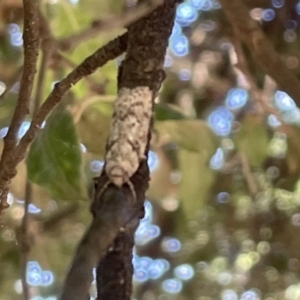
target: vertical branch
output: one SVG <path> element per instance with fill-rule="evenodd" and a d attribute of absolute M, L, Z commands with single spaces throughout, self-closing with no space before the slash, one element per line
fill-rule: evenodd
<path fill-rule="evenodd" d="M 134 234 L 139 224 L 138 218 L 126 227 L 126 231 L 122 232 L 119 232 L 113 243 L 113 245 L 105 257 L 101 261 L 97 269 L 97 274 L 101 273 L 101 276 L 97 276 L 97 287 L 101 286 L 103 288 L 97 290 L 97 300 L 106 299 L 131 299 L 132 289 L 132 280 L 133 268 L 131 260 L 132 260 L 132 249 L 134 245 Z M 123 259 L 126 257 L 131 259 Z"/>
<path fill-rule="evenodd" d="M 37 0 L 23 0 L 24 12 L 24 29 L 23 33 L 24 47 L 24 64 L 22 77 L 20 87 L 19 95 L 15 111 L 7 134 L 4 139 L 4 149 L 2 155 L 2 160 L 15 148 L 17 140 L 17 133 L 25 117 L 29 112 L 29 106 L 33 83 L 36 70 L 36 65 L 39 45 L 38 16 Z"/>
<path fill-rule="evenodd" d="M 4 168 L 8 158 L 16 148 L 18 131 L 27 114 L 29 113 L 29 107 L 35 72 L 36 72 L 36 65 L 39 47 L 39 29 L 38 7 L 37 0 L 23 0 L 24 12 L 24 29 L 23 33 L 24 47 L 24 64 L 18 100 L 8 132 L 4 139 L 4 146 L 0 163 L 0 171 Z M 8 206 L 6 199 L 7 193 L 7 189 L 0 191 L 0 209 Z"/>
<path fill-rule="evenodd" d="M 49 56 L 49 52 L 43 50 L 42 52 L 40 65 L 39 68 L 36 88 L 34 97 L 33 102 L 33 114 L 31 115 L 35 115 L 37 112 L 40 106 L 42 95 L 42 93 L 44 88 L 44 84 L 46 72 L 46 68 L 50 54 Z"/>
<path fill-rule="evenodd" d="M 8 149 L 10 154 L 5 160 L 5 164 L 2 156 L 0 167 L 0 213 L 3 208 L 8 207 L 7 198 L 10 180 L 17 174 L 15 169 L 18 163 L 24 159 L 28 147 L 35 137 L 41 125 L 52 110 L 62 99 L 62 98 L 70 89 L 74 85 L 83 77 L 90 75 L 99 67 L 104 65 L 108 61 L 115 58 L 120 55 L 125 51 L 127 40 L 127 34 L 123 34 L 123 35 L 113 40 L 85 59 L 80 65 L 67 75 L 64 79 L 57 83 L 52 91 L 40 108 L 34 116 L 28 130 L 14 149 Z"/>
<path fill-rule="evenodd" d="M 41 59 L 38 72 L 37 80 L 36 89 L 33 101 L 33 115 L 35 115 L 40 107 L 42 95 L 44 88 L 45 77 L 47 69 L 47 65 L 49 60 L 55 51 L 55 41 L 51 33 L 48 21 L 44 16 L 40 10 L 38 10 L 39 22 L 39 28 L 41 44 L 41 51 L 42 49 Z"/>
<path fill-rule="evenodd" d="M 118 83 L 118 91 L 126 88 L 132 91 L 137 88 L 148 87 L 152 93 L 153 100 L 159 89 L 164 78 L 163 65 L 169 37 L 172 31 L 176 8 L 176 4 L 180 1 L 172 0 L 166 0 L 163 5 L 159 7 L 149 15 L 139 20 L 130 26 L 128 30 L 128 38 L 127 55 L 119 70 Z M 111 299 L 118 300 L 131 300 L 133 267 L 132 264 L 132 250 L 134 243 L 134 233 L 139 223 L 139 217 L 143 217 L 143 206 L 145 198 L 145 193 L 148 186 L 149 176 L 149 169 L 146 161 L 143 159 L 137 171 L 130 179 L 134 187 L 136 194 L 136 200 L 140 208 L 141 214 L 129 224 L 126 225 L 123 231 L 118 233 L 110 250 L 100 262 L 97 268 L 97 289 L 98 293 L 97 300 Z M 96 198 L 92 206 L 93 215 L 101 215 L 101 199 Z M 149 143 L 151 134 L 149 129 L 148 136 L 148 143 L 145 153 L 145 157 L 148 157 Z M 99 179 L 103 179 L 106 175 L 104 171 Z M 122 189 L 130 189 L 122 185 Z M 114 188 L 111 184 L 107 189 Z"/>
<path fill-rule="evenodd" d="M 27 181 L 25 189 L 26 189 L 25 194 L 24 210 L 24 214 L 21 225 L 20 230 L 20 244 L 21 256 L 20 254 L 21 260 L 21 277 L 23 296 L 23 300 L 29 300 L 30 298 L 28 285 L 27 280 L 27 268 L 28 258 L 31 246 L 31 237 L 28 229 L 29 223 L 29 214 L 28 209 L 31 202 L 32 194 L 32 189 L 31 184 Z"/>

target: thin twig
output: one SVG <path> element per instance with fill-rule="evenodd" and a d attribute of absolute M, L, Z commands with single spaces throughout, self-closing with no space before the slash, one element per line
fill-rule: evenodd
<path fill-rule="evenodd" d="M 250 165 L 248 160 L 244 153 L 240 153 L 239 156 L 241 164 L 243 174 L 246 180 L 249 190 L 249 191 L 252 196 L 256 196 L 259 190 L 259 188 L 256 180 L 253 174 L 252 173 Z"/>
<path fill-rule="evenodd" d="M 21 260 L 21 273 L 22 290 L 23 296 L 23 300 L 28 300 L 30 299 L 28 283 L 27 282 L 27 266 L 29 254 L 31 246 L 31 237 L 28 229 L 29 223 L 29 213 L 28 209 L 31 202 L 32 194 L 32 189 L 31 185 L 27 180 L 26 186 L 24 206 L 24 215 L 22 221 L 22 223 L 20 229 L 20 244 L 21 256 L 20 254 Z"/>
<path fill-rule="evenodd" d="M 35 93 L 33 101 L 33 115 L 35 115 L 40 107 L 42 95 L 44 89 L 45 77 L 47 69 L 47 65 L 49 60 L 52 56 L 55 49 L 55 41 L 53 37 L 47 20 L 39 9 L 38 11 L 39 19 L 39 24 L 40 40 L 42 53 L 41 57 L 41 61 L 39 66 L 38 75 Z"/>
<path fill-rule="evenodd" d="M 19 162 L 23 160 L 26 154 L 26 151 L 36 135 L 42 124 L 53 109 L 62 99 L 62 98 L 70 89 L 74 85 L 83 77 L 91 74 L 99 67 L 103 66 L 107 61 L 114 59 L 120 55 L 126 50 L 127 40 L 127 35 L 126 33 L 121 36 L 113 40 L 103 47 L 99 49 L 93 54 L 84 60 L 77 68 L 67 75 L 67 77 L 57 83 L 52 91 L 33 118 L 29 128 L 13 152 L 12 151 L 0 170 L 0 196 L 1 204 L 3 208 L 8 206 L 6 199 L 9 187 L 10 180 L 15 176 L 16 172 L 15 168 Z"/>
<path fill-rule="evenodd" d="M 238 61 L 237 66 L 243 73 L 247 79 L 252 92 L 254 95 L 254 99 L 260 103 L 262 107 L 264 113 L 271 114 L 275 115 L 277 119 L 281 124 L 273 130 L 282 132 L 288 135 L 290 139 L 290 143 L 292 143 L 295 148 L 299 150 L 298 142 L 295 142 L 298 138 L 294 128 L 286 124 L 282 116 L 278 110 L 274 107 L 269 104 L 270 100 L 274 94 L 276 88 L 276 84 L 269 76 L 265 76 L 264 86 L 262 90 L 259 89 L 254 79 L 254 77 L 251 73 L 249 68 L 243 51 L 241 47 L 240 42 L 235 40 L 234 45 Z"/>
<path fill-rule="evenodd" d="M 271 77 L 275 80 L 279 87 L 289 94 L 300 108 L 300 83 L 295 75 L 289 70 L 263 32 L 258 23 L 251 18 L 249 10 L 246 6 L 243 1 L 237 0 L 220 0 L 220 5 L 221 3 L 224 12 L 232 26 L 236 31 L 239 38 L 248 48 L 257 64 Z"/>
<path fill-rule="evenodd" d="M 125 28 L 137 20 L 143 17 L 148 14 L 164 2 L 161 0 L 151 0 L 150 2 L 141 4 L 134 8 L 130 9 L 120 16 L 114 17 L 111 19 L 103 22 L 97 21 L 99 22 L 94 22 L 91 28 L 88 28 L 78 33 L 66 38 L 64 38 L 58 41 L 58 45 L 60 49 L 65 51 L 70 49 L 85 41 L 94 37 L 101 33 L 106 32 L 106 33 L 119 28 Z"/>
<path fill-rule="evenodd" d="M 26 116 L 29 112 L 29 107 L 35 72 L 36 72 L 36 65 L 39 47 L 39 34 L 38 25 L 39 21 L 38 14 L 38 5 L 36 0 L 23 0 L 24 14 L 24 29 L 23 33 L 24 47 L 24 64 L 22 77 L 20 85 L 19 97 L 17 103 L 8 132 L 4 139 L 4 146 L 0 163 L 0 169 L 1 171 L 7 168 L 6 164 L 12 153 L 15 150 L 17 142 L 17 135 L 20 127 Z M 7 197 L 8 189 L 0 190 L 0 210 L 8 206 L 6 199 Z M 10 178 L 4 180 L 8 181 L 16 174 L 15 167 L 11 172 Z"/>
<path fill-rule="evenodd" d="M 254 95 L 254 99 L 261 107 L 263 113 L 274 114 L 280 122 L 284 123 L 284 122 L 278 110 L 269 104 L 268 98 L 271 96 L 270 93 L 271 79 L 266 76 L 265 83 L 265 89 L 267 90 L 262 91 L 258 86 L 254 76 L 251 72 L 246 58 L 244 53 L 242 47 L 240 40 L 236 37 L 233 42 L 235 51 L 237 58 L 237 64 L 235 65 L 239 70 L 239 71 L 243 73 L 246 78 L 250 88 L 250 92 Z M 271 86 L 274 87 L 274 85 Z"/>
<path fill-rule="evenodd" d="M 84 80 L 88 83 L 89 89 L 90 90 L 99 94 L 104 94 L 105 90 L 105 84 L 97 82 L 90 77 L 86 77 L 88 76 L 84 77 Z M 64 56 L 58 53 L 55 53 L 55 57 L 56 57 L 64 62 L 66 66 L 70 68 L 75 69 L 77 65 L 71 61 L 71 60 Z"/>
<path fill-rule="evenodd" d="M 42 95 L 44 88 L 45 78 L 49 56 L 49 52 L 45 51 L 43 51 L 39 68 L 38 75 L 37 83 L 34 97 L 33 102 L 33 114 L 34 116 L 37 112 L 40 106 Z"/>

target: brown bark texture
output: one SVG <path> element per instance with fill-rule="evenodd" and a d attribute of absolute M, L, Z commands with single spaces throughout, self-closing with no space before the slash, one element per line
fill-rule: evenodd
<path fill-rule="evenodd" d="M 180 1 L 176 0 L 168 0 L 149 15 L 129 26 L 128 31 L 128 37 L 127 54 L 125 59 L 120 67 L 118 79 L 118 89 L 126 87 L 132 89 L 141 86 L 147 86 L 152 90 L 154 95 L 156 95 L 165 77 L 163 67 L 165 55 L 168 44 L 168 40 L 172 30 L 175 16 L 176 6 Z M 140 212 L 136 214 L 134 219 L 125 226 L 124 231 L 120 231 L 116 237 L 110 249 L 100 262 L 97 269 L 97 289 L 98 293 L 97 300 L 106 300 L 110 299 L 119 300 L 131 299 L 132 289 L 132 277 L 133 273 L 132 258 L 132 249 L 134 245 L 134 233 L 139 224 L 139 220 L 143 215 L 143 206 L 150 176 L 147 162 L 143 160 L 138 170 L 131 179 L 137 196 L 137 203 L 134 204 Z M 101 199 L 95 199 L 92 207 L 92 211 L 94 215 L 102 214 L 99 208 L 99 202 L 105 201 L 105 194 Z M 108 180 L 104 172 L 99 179 L 99 189 Z M 124 187 L 129 198 L 131 194 L 129 187 Z M 145 154 L 147 158 L 149 146 Z M 149 142 L 151 135 L 149 131 Z M 107 189 L 115 187 L 112 186 Z"/>

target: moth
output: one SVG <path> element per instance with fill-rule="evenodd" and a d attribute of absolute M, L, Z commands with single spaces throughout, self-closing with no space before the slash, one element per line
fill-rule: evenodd
<path fill-rule="evenodd" d="M 128 184 L 135 200 L 136 197 L 133 185 L 130 180 L 131 176 L 136 172 L 140 164 L 141 160 L 146 159 L 145 154 L 147 143 L 149 129 L 152 116 L 152 99 L 153 93 L 147 86 L 141 86 L 133 89 L 125 88 L 120 89 L 114 105 L 114 109 L 110 129 L 110 134 L 107 143 L 105 161 L 105 171 L 109 180 L 101 189 L 97 196 L 99 197 L 111 182 L 120 189 L 125 183 Z"/>

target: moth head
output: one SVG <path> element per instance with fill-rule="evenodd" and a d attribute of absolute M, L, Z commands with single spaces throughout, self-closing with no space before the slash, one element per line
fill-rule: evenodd
<path fill-rule="evenodd" d="M 126 171 L 120 166 L 116 165 L 116 166 L 111 167 L 107 175 L 112 183 L 116 185 L 117 187 L 121 187 L 124 183 L 128 181 L 128 175 Z"/>

